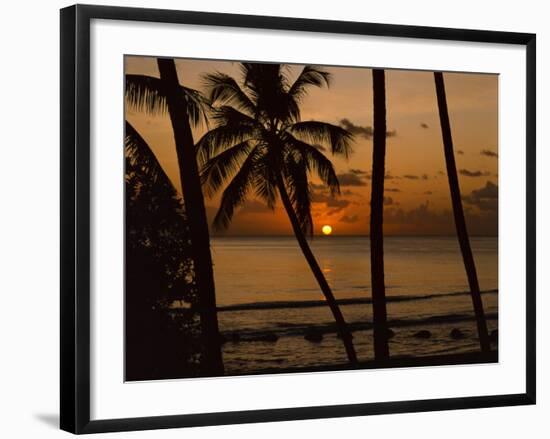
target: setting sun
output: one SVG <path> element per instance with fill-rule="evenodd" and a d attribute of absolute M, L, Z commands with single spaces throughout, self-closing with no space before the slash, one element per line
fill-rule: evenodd
<path fill-rule="evenodd" d="M 322 233 L 325 235 L 330 235 L 332 232 L 332 227 L 329 225 L 324 225 L 322 228 Z"/>

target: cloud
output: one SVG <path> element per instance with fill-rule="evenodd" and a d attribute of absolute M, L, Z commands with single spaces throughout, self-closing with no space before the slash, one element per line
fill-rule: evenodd
<path fill-rule="evenodd" d="M 372 178 L 372 174 L 371 172 L 356 168 L 350 168 L 349 171 L 350 174 L 354 174 L 357 176 L 366 180 L 371 180 Z M 386 180 L 401 179 L 401 177 L 392 175 L 388 172 L 387 174 L 386 172 L 384 179 Z M 344 174 L 339 174 L 342 175 L 346 175 Z"/>
<path fill-rule="evenodd" d="M 475 171 L 471 171 L 467 169 L 460 169 L 459 172 L 459 174 L 464 176 L 471 177 L 476 177 L 489 176 L 490 174 L 489 172 L 483 171 L 478 171 L 480 170 Z"/>
<path fill-rule="evenodd" d="M 389 229 L 393 228 L 399 231 L 400 234 L 417 236 L 421 234 L 430 235 L 454 235 L 456 233 L 452 211 L 447 209 L 443 210 L 433 210 L 428 201 L 412 209 L 408 210 L 391 206 L 384 210 L 384 222 Z M 477 213 L 470 209 L 466 209 L 465 214 L 469 232 L 473 235 L 494 236 L 498 234 L 498 219 L 497 212 L 487 210 Z"/>
<path fill-rule="evenodd" d="M 458 155 L 463 155 L 464 153 L 464 151 L 462 150 L 458 150 L 456 151 Z"/>
<path fill-rule="evenodd" d="M 327 215 L 330 216 L 341 212 L 349 205 L 349 201 L 346 205 L 338 206 L 331 209 L 327 212 Z"/>
<path fill-rule="evenodd" d="M 494 158 L 498 158 L 498 154 L 491 150 L 485 149 L 481 151 L 480 150 L 480 154 L 488 157 Z"/>
<path fill-rule="evenodd" d="M 367 139 L 371 139 L 373 135 L 373 128 L 370 126 L 364 126 L 356 125 L 346 118 L 340 120 L 340 124 L 344 129 L 348 131 L 352 134 L 360 136 Z"/>
<path fill-rule="evenodd" d="M 318 203 L 326 203 L 329 199 L 333 198 L 328 194 L 328 192 L 324 190 L 319 191 L 313 190 L 311 194 L 311 202 Z"/>
<path fill-rule="evenodd" d="M 404 175 L 403 174 L 403 178 L 411 180 L 417 180 L 421 179 L 424 180 L 428 180 L 429 178 L 430 177 L 426 174 L 423 174 L 420 176 L 408 174 Z"/>
<path fill-rule="evenodd" d="M 372 126 L 365 126 L 357 125 L 352 122 L 349 119 L 345 118 L 340 120 L 340 124 L 344 129 L 348 131 L 352 134 L 362 137 L 366 139 L 372 139 L 374 132 Z M 386 136 L 388 137 L 392 137 L 396 136 L 396 129 L 391 131 L 387 131 Z"/>
<path fill-rule="evenodd" d="M 421 124 L 420 122 L 420 127 L 424 129 L 428 129 L 429 128 L 428 124 L 427 124 L 423 122 Z"/>
<path fill-rule="evenodd" d="M 433 193 L 434 192 L 427 190 L 429 191 L 425 191 L 424 194 L 427 195 L 432 195 Z"/>
<path fill-rule="evenodd" d="M 395 192 L 393 193 L 401 192 L 401 190 L 397 188 L 385 188 L 385 191 L 388 192 Z"/>
<path fill-rule="evenodd" d="M 266 205 L 256 200 L 250 200 L 245 203 L 243 207 L 239 209 L 239 213 L 259 213 L 272 212 L 272 210 Z"/>
<path fill-rule="evenodd" d="M 394 201 L 392 197 L 383 197 L 383 204 L 386 205 L 393 205 L 394 203 Z"/>
<path fill-rule="evenodd" d="M 412 231 L 420 228 L 431 233 L 436 233 L 440 232 L 442 228 L 452 230 L 453 222 L 453 217 L 451 212 L 447 210 L 438 212 L 430 208 L 429 201 L 427 201 L 414 208 L 409 210 L 405 210 L 401 208 L 390 208 L 385 210 L 384 215 L 384 221 L 389 224 L 399 225 L 403 227 L 410 227 Z"/>
<path fill-rule="evenodd" d="M 356 223 L 359 219 L 358 215 L 351 215 L 353 216 L 343 215 L 339 220 L 339 222 L 347 223 L 351 224 L 352 223 Z"/>
<path fill-rule="evenodd" d="M 398 176 L 394 176 L 389 173 L 386 173 L 385 177 L 385 181 L 386 180 L 401 179 L 402 178 Z"/>
<path fill-rule="evenodd" d="M 349 170 L 349 173 L 354 174 L 358 176 L 367 180 L 371 180 L 372 178 L 372 173 L 368 171 L 366 171 L 359 169 L 353 169 L 353 168 Z M 386 172 L 384 179 L 387 180 L 401 179 L 401 177 L 392 175 L 388 172 L 387 174 Z M 344 174 L 339 174 L 342 175 Z"/>
<path fill-rule="evenodd" d="M 467 204 L 475 206 L 482 211 L 491 211 L 496 212 L 498 209 L 498 186 L 491 182 L 492 181 L 487 181 L 485 186 L 479 189 L 471 191 L 471 195 L 463 196 L 463 201 Z"/>
<path fill-rule="evenodd" d="M 366 177 L 357 174 L 352 172 L 343 173 L 337 174 L 337 177 L 341 186 L 366 186 L 367 184 L 365 180 Z"/>
<path fill-rule="evenodd" d="M 476 196 L 476 197 L 487 198 L 495 199 L 498 198 L 498 186 L 490 181 L 487 181 L 485 187 L 472 191 L 472 194 Z"/>
<path fill-rule="evenodd" d="M 311 197 L 311 201 L 314 203 L 323 203 L 326 207 L 331 209 L 327 213 L 328 215 L 332 215 L 341 211 L 350 205 L 352 201 L 342 198 L 337 198 L 332 196 L 326 191 L 316 191 L 314 190 Z"/>
<path fill-rule="evenodd" d="M 329 198 L 326 202 L 326 206 L 329 207 L 340 209 L 342 209 L 350 205 L 352 203 L 348 200 L 344 199 Z"/>

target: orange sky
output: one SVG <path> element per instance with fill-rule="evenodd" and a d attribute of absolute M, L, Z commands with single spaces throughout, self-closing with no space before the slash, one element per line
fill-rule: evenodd
<path fill-rule="evenodd" d="M 389 235 L 450 235 L 455 233 L 446 173 L 432 72 L 388 70 L 386 74 L 387 127 L 394 134 L 387 139 L 386 170 L 388 177 L 386 184 L 385 233 Z M 340 178 L 342 194 L 336 199 L 329 197 L 322 186 L 315 185 L 313 209 L 315 233 L 320 233 L 323 224 L 331 224 L 334 234 L 368 234 L 370 187 L 368 176 L 371 170 L 372 144 L 368 129 L 372 126 L 372 87 L 371 70 L 366 68 L 326 67 L 333 74 L 330 89 L 311 89 L 302 106 L 302 120 L 318 120 L 345 125 L 356 132 L 353 154 L 348 161 L 341 158 L 332 158 Z M 472 235 L 497 235 L 498 151 L 498 75 L 445 73 L 445 81 L 459 178 L 469 230 Z M 167 115 L 152 116 L 127 108 L 126 117 L 147 141 L 174 184 L 180 186 L 171 124 Z M 291 234 L 290 224 L 280 204 L 272 211 L 252 197 L 235 216 L 226 235 L 270 235 Z M 202 74 L 218 70 L 238 78 L 237 63 L 223 61 L 175 60 L 180 81 L 185 86 L 202 90 Z M 159 76 L 155 57 L 127 57 L 126 73 Z M 209 218 L 213 217 L 220 196 L 206 201 Z M 195 140 L 204 133 L 204 126 L 194 129 Z M 291 73 L 295 76 L 303 66 L 291 66 Z"/>

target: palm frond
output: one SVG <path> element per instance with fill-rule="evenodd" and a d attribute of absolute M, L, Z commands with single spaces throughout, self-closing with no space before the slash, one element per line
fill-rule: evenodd
<path fill-rule="evenodd" d="M 144 75 L 136 75 L 128 74 L 126 77 L 126 85 L 125 92 L 127 101 L 130 106 L 138 110 L 150 114 L 164 114 L 168 111 L 167 102 L 167 93 L 161 79 Z M 208 100 L 203 97 L 199 91 L 186 87 L 181 86 L 180 90 L 186 103 L 186 107 L 190 123 L 196 127 L 202 123 L 208 126 L 207 111 L 209 104 Z"/>
<path fill-rule="evenodd" d="M 311 193 L 307 173 L 307 166 L 305 162 L 305 158 L 300 155 L 292 154 L 285 164 L 285 180 L 290 199 L 299 222 L 300 227 L 304 234 L 309 235 L 313 235 L 313 224 L 311 212 Z"/>
<path fill-rule="evenodd" d="M 208 74 L 203 77 L 205 85 L 209 91 L 209 97 L 212 104 L 233 105 L 250 116 L 254 116 L 256 111 L 255 105 L 254 104 L 249 97 L 241 88 L 237 82 L 231 76 L 218 72 Z"/>
<path fill-rule="evenodd" d="M 340 187 L 336 171 L 333 164 L 330 159 L 323 154 L 316 146 L 307 143 L 295 138 L 287 133 L 285 137 L 285 143 L 292 151 L 293 149 L 292 156 L 300 155 L 303 159 L 303 165 L 306 170 L 314 172 L 329 189 L 332 195 L 336 195 L 340 193 Z M 294 157 L 286 161 L 296 160 Z"/>
<path fill-rule="evenodd" d="M 208 117 L 207 113 L 210 108 L 210 103 L 199 91 L 186 87 L 182 87 L 182 91 L 187 105 L 187 111 L 190 123 L 195 126 L 200 126 L 202 123 L 208 129 Z"/>
<path fill-rule="evenodd" d="M 196 145 L 196 153 L 199 164 L 204 164 L 219 153 L 237 144 L 247 141 L 251 141 L 256 139 L 256 128 L 250 126 L 238 124 L 234 126 L 230 125 L 222 125 L 212 129 L 203 135 Z"/>
<path fill-rule="evenodd" d="M 270 209 L 274 209 L 277 197 L 276 174 L 278 167 L 274 165 L 273 161 L 270 156 L 268 146 L 266 145 L 258 145 L 258 159 L 256 165 L 255 179 L 253 184 L 256 196 L 265 201 L 267 205 Z"/>
<path fill-rule="evenodd" d="M 222 152 L 209 160 L 201 170 L 201 180 L 206 196 L 211 197 L 218 191 L 225 181 L 237 172 L 241 164 L 253 149 L 252 144 L 248 141 L 244 141 Z"/>
<path fill-rule="evenodd" d="M 282 72 L 282 65 L 277 63 L 248 63 L 244 62 L 240 64 L 240 69 L 244 79 L 243 83 L 248 89 L 257 93 L 265 92 L 267 87 L 277 87 L 287 79 Z"/>
<path fill-rule="evenodd" d="M 300 74 L 290 88 L 288 94 L 293 97 L 296 101 L 300 101 L 304 97 L 307 92 L 307 86 L 322 87 L 325 85 L 329 88 L 331 80 L 331 74 L 327 71 L 323 70 L 316 66 L 309 65 L 304 67 Z"/>
<path fill-rule="evenodd" d="M 158 78 L 142 75 L 127 74 L 125 77 L 125 93 L 128 104 L 139 111 L 145 112 L 149 114 L 163 114 L 167 112 L 166 93 L 162 81 Z"/>
<path fill-rule="evenodd" d="M 244 203 L 247 194 L 254 179 L 255 166 L 257 158 L 255 154 L 257 150 L 255 148 L 249 155 L 243 163 L 240 169 L 231 181 L 224 191 L 221 199 L 220 206 L 213 222 L 214 229 L 221 230 L 226 229 L 229 225 L 236 209 Z"/>
<path fill-rule="evenodd" d="M 139 166 L 142 174 L 148 176 L 154 184 L 160 179 L 164 181 L 170 181 L 158 161 L 156 157 L 147 143 L 133 126 L 127 121 L 125 121 L 125 135 L 124 139 L 125 155 L 131 166 Z"/>
<path fill-rule="evenodd" d="M 225 105 L 219 107 L 213 108 L 211 116 L 214 121 L 215 121 L 217 126 L 223 125 L 230 126 L 243 126 L 254 127 L 260 130 L 262 129 L 262 126 L 257 122 L 255 118 L 248 115 L 229 105 Z"/>
<path fill-rule="evenodd" d="M 312 121 L 306 121 L 302 122 L 298 122 L 289 127 L 288 130 L 302 140 L 313 143 L 317 143 L 329 147 L 334 155 L 343 155 L 346 159 L 353 151 L 351 144 L 353 139 L 353 135 L 342 127 L 324 122 Z"/>
<path fill-rule="evenodd" d="M 244 78 L 243 84 L 249 95 L 253 97 L 255 105 L 256 117 L 264 120 L 271 121 L 277 120 L 284 121 L 295 121 L 299 120 L 299 109 L 297 103 L 288 93 L 289 88 L 287 75 L 286 74 L 287 66 L 282 64 L 266 63 L 241 63 L 241 68 Z"/>
<path fill-rule="evenodd" d="M 281 107 L 278 113 L 278 117 L 286 123 L 295 123 L 301 120 L 301 113 L 299 104 L 299 100 L 297 99 L 289 93 L 285 93 L 280 99 L 281 104 L 280 107 Z"/>

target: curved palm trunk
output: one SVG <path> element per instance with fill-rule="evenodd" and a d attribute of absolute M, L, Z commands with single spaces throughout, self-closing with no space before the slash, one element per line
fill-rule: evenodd
<path fill-rule="evenodd" d="M 281 177 L 277 178 L 277 185 L 281 198 L 283 204 L 289 218 L 295 235 L 303 254 L 311 269 L 323 293 L 337 324 L 338 332 L 344 344 L 349 362 L 353 365 L 357 365 L 357 357 L 352 340 L 352 336 L 334 296 L 310 248 L 305 236 L 300 227 L 299 222 Z"/>
<path fill-rule="evenodd" d="M 374 119 L 371 202 L 370 233 L 371 273 L 373 316 L 373 330 L 375 359 L 379 361 L 387 360 L 389 356 L 387 317 L 384 272 L 383 225 L 383 210 L 386 140 L 385 70 L 373 69 L 373 107 Z"/>
<path fill-rule="evenodd" d="M 445 88 L 443 76 L 442 72 L 434 72 L 435 84 L 440 118 L 447 172 L 450 190 L 455 223 L 458 238 L 466 272 L 467 274 L 475 314 L 480 344 L 482 352 L 490 352 L 490 345 L 486 321 L 479 286 L 476 269 L 470 244 L 463 210 L 454 154 L 452 137 L 447 105 Z"/>
<path fill-rule="evenodd" d="M 167 104 L 172 125 L 176 147 L 183 197 L 186 208 L 192 206 L 193 214 L 187 209 L 195 271 L 196 282 L 199 292 L 199 309 L 203 342 L 203 363 L 205 375 L 221 375 L 224 371 L 217 317 L 215 289 L 207 218 L 196 159 L 193 138 L 185 101 L 181 92 L 174 59 L 157 59 L 161 79 L 167 90 Z"/>

